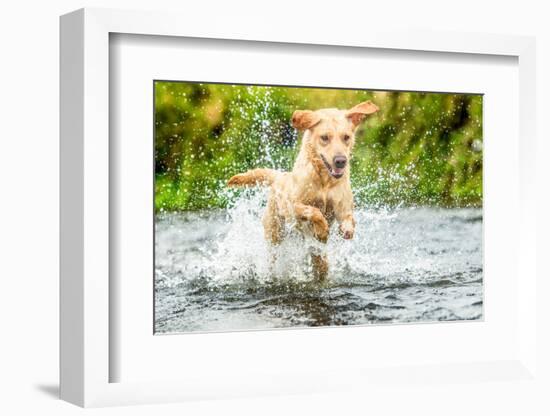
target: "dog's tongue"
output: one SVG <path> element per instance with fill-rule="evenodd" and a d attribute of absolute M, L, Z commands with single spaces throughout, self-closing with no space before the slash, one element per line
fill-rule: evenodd
<path fill-rule="evenodd" d="M 333 174 L 337 176 L 341 176 L 343 173 L 344 172 L 344 168 L 334 168 L 333 170 Z"/>

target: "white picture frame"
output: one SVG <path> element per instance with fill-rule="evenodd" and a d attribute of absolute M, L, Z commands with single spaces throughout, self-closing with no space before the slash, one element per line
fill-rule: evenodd
<path fill-rule="evenodd" d="M 368 34 L 360 33 L 355 28 L 342 26 L 342 30 L 326 32 L 321 28 L 306 31 L 291 26 L 282 31 L 279 25 L 263 23 L 240 29 L 242 33 L 235 33 L 232 22 L 222 19 L 208 27 L 190 18 L 182 25 L 183 16 L 173 14 L 99 9 L 82 9 L 61 18 L 61 321 L 60 358 L 61 398 L 81 406 L 97 406 L 191 400 L 200 398 L 237 397 L 272 394 L 330 391 L 347 387 L 339 382 L 320 382 L 318 373 L 282 373 L 234 384 L 232 374 L 220 374 L 216 380 L 195 377 L 176 381 L 112 382 L 109 369 L 116 357 L 110 349 L 110 315 L 111 301 L 109 243 L 110 234 L 109 195 L 110 183 L 109 132 L 109 36 L 114 33 L 296 44 L 417 51 L 477 55 L 503 55 L 517 58 L 519 69 L 519 169 L 517 266 L 523 277 L 518 283 L 516 321 L 518 326 L 517 345 L 509 356 L 492 361 L 464 363 L 442 362 L 437 365 L 419 362 L 414 371 L 416 380 L 433 380 L 435 375 L 449 381 L 458 379 L 479 383 L 490 374 L 491 379 L 517 380 L 536 379 L 536 249 L 535 218 L 528 214 L 536 211 L 534 194 L 535 158 L 535 43 L 533 38 L 501 35 L 453 33 L 391 32 L 371 28 Z M 391 384 L 395 378 L 403 380 L 412 370 L 384 367 L 370 370 L 344 368 L 330 370 L 346 377 L 327 377 L 336 380 L 348 379 L 360 384 L 371 384 L 381 380 Z M 326 331 L 319 336 L 335 336 Z"/>

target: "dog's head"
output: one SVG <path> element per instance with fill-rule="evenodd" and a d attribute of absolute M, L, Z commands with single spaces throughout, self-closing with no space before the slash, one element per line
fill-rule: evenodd
<path fill-rule="evenodd" d="M 348 110 L 330 109 L 323 109 L 315 111 L 305 110 L 298 110 L 293 113 L 292 124 L 296 129 L 305 131 L 304 142 L 315 157 L 319 158 L 331 177 L 338 179 L 344 176 L 349 162 L 355 139 L 355 132 L 360 123 L 369 115 L 378 111 L 378 107 L 370 101 L 365 101 Z"/>

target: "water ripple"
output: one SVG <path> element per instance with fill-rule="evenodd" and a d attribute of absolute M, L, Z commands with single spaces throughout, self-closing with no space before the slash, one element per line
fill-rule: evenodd
<path fill-rule="evenodd" d="M 290 236 L 275 253 L 264 241 L 260 218 L 265 202 L 265 191 L 249 191 L 230 210 L 158 215 L 156 222 L 155 261 L 155 328 L 157 332 L 214 331 L 307 326 L 478 319 L 482 318 L 483 302 L 482 216 L 480 209 L 434 209 L 426 208 L 383 210 L 360 209 L 356 211 L 357 228 L 354 241 L 343 241 L 334 231 L 326 247 L 306 239 L 289 229 Z M 330 260 L 329 281 L 320 284 L 311 280 L 311 263 L 305 253 L 310 249 L 326 250 Z M 271 262 L 273 253 L 277 259 Z"/>

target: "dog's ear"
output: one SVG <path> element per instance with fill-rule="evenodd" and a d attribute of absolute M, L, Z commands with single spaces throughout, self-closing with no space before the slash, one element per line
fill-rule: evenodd
<path fill-rule="evenodd" d="M 373 114 L 379 110 L 378 106 L 377 106 L 369 100 L 355 106 L 346 112 L 346 116 L 352 123 L 356 127 L 365 119 L 367 115 Z"/>
<path fill-rule="evenodd" d="M 293 127 L 299 130 L 303 130 L 310 129 L 321 121 L 321 117 L 313 111 L 307 110 L 298 110 L 293 113 L 291 121 Z"/>

